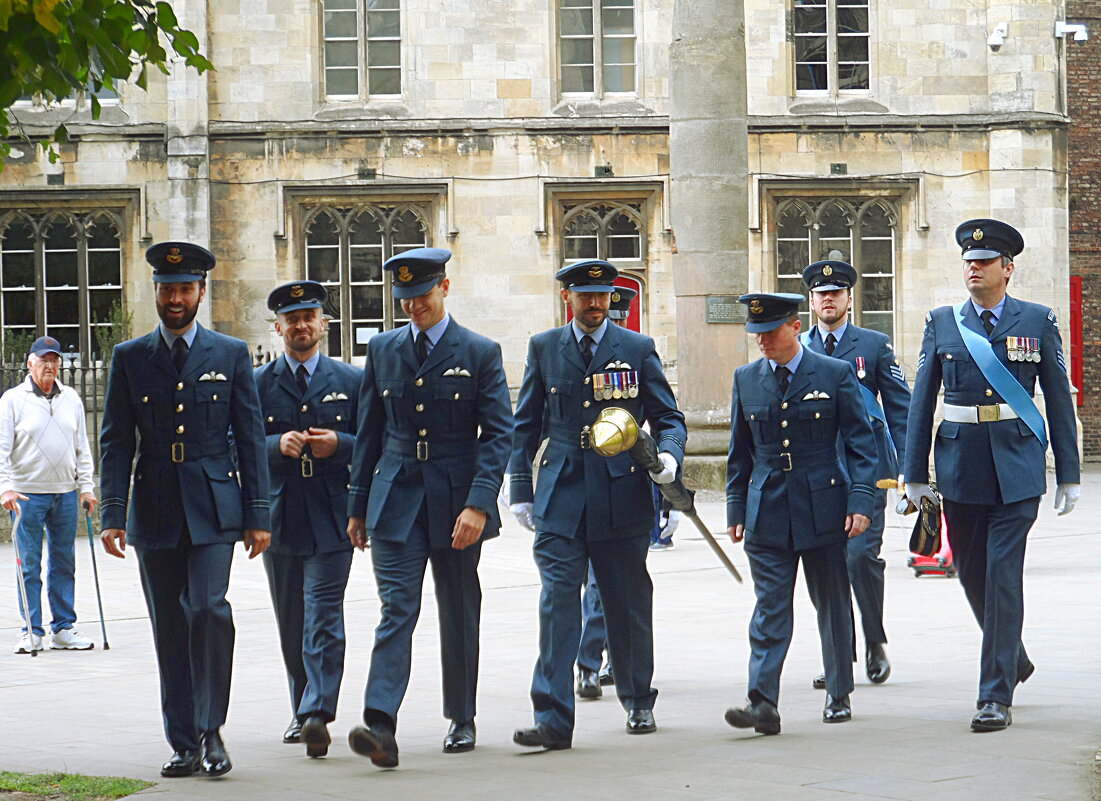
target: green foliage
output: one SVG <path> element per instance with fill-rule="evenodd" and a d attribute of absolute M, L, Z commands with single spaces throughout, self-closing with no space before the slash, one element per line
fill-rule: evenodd
<path fill-rule="evenodd" d="M 115 91 L 118 85 L 131 79 L 144 90 L 150 65 L 168 75 L 168 53 L 162 43 L 162 36 L 187 65 L 201 73 L 213 67 L 199 51 L 199 42 L 194 33 L 181 28 L 169 3 L 150 0 L 0 0 L 0 160 L 10 152 L 11 120 L 6 112 L 20 97 L 37 96 L 49 105 L 84 91 L 89 97 L 92 118 L 98 118 L 101 110 L 97 94 L 104 89 Z M 45 146 L 68 141 L 65 125 L 59 125 Z"/>
<path fill-rule="evenodd" d="M 152 783 L 133 779 L 113 777 L 98 777 L 59 773 L 47 774 L 24 774 L 0 771 L 0 792 L 20 792 L 34 795 L 53 801 L 108 801 L 130 795 L 152 785 Z"/>
<path fill-rule="evenodd" d="M 104 322 L 108 322 L 110 326 L 95 326 L 93 329 L 98 350 L 103 363 L 109 365 L 112 357 L 113 349 L 116 345 L 131 338 L 133 334 L 133 312 L 126 309 L 120 301 L 114 301 Z"/>
<path fill-rule="evenodd" d="M 19 367 L 25 366 L 30 348 L 36 337 L 34 331 L 16 330 L 8 330 L 4 332 L 2 350 L 0 354 L 0 361 L 5 365 Z"/>

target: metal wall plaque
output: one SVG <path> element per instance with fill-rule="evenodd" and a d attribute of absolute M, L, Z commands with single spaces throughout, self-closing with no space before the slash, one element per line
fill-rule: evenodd
<path fill-rule="evenodd" d="M 748 318 L 748 308 L 743 304 L 738 302 L 737 296 L 706 296 L 706 323 L 722 323 L 745 324 Z"/>

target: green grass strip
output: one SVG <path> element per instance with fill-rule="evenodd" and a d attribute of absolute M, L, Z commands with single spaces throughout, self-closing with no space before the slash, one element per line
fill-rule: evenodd
<path fill-rule="evenodd" d="M 108 801 L 128 796 L 152 785 L 151 782 L 119 777 L 103 777 L 61 773 L 39 774 L 28 774 L 0 771 L 0 791 L 14 791 L 32 794 L 58 801 Z"/>

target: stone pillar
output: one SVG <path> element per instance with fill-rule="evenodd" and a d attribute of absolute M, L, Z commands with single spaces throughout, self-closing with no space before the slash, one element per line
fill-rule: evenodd
<path fill-rule="evenodd" d="M 672 260 L 677 308 L 677 370 L 679 403 L 687 418 L 689 429 L 687 475 L 709 489 L 721 489 L 725 482 L 725 460 L 729 442 L 729 405 L 733 369 L 747 361 L 747 342 L 742 324 L 707 323 L 707 295 L 737 296 L 748 290 L 748 180 L 744 8 L 742 0 L 675 0 L 670 58 L 670 139 L 671 211 L 675 245 Z"/>

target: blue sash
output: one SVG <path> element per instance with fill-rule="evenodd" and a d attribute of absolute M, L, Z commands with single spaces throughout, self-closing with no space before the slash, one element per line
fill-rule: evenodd
<path fill-rule="evenodd" d="M 1024 388 L 995 355 L 991 344 L 986 338 L 964 325 L 963 320 L 966 307 L 970 300 L 954 307 L 954 318 L 963 342 L 988 383 L 1010 406 L 1034 433 L 1043 447 L 1047 447 L 1046 429 L 1043 417 Z"/>

